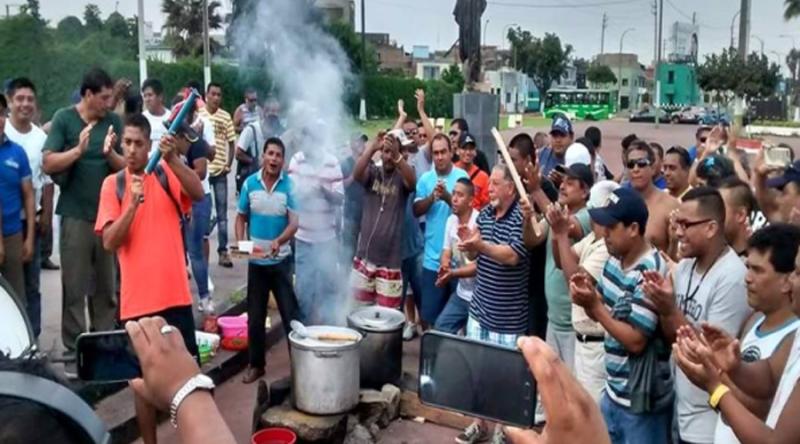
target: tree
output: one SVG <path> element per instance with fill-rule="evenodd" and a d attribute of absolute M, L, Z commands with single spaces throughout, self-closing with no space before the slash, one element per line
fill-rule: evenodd
<path fill-rule="evenodd" d="M 58 22 L 56 32 L 59 41 L 66 42 L 76 42 L 82 40 L 86 34 L 84 27 L 79 18 L 72 16 L 68 16 Z"/>
<path fill-rule="evenodd" d="M 570 56 L 573 50 L 572 46 L 568 44 L 562 47 L 561 41 L 557 35 L 548 33 L 542 38 L 535 37 L 528 31 L 518 28 L 509 30 L 508 38 L 511 43 L 511 48 L 517 59 L 516 67 L 530 76 L 541 94 L 549 90 L 553 82 L 558 79 L 566 72 Z"/>
<path fill-rule="evenodd" d="M 441 75 L 441 80 L 448 84 L 453 85 L 457 91 L 462 91 L 465 84 L 465 78 L 459 66 L 454 63 L 444 70 Z"/>
<path fill-rule="evenodd" d="M 785 0 L 784 5 L 785 5 L 784 18 L 787 21 L 800 16 L 800 0 Z"/>
<path fill-rule="evenodd" d="M 706 91 L 731 92 L 738 98 L 748 98 L 768 96 L 774 93 L 780 80 L 780 69 L 778 65 L 769 62 L 766 56 L 755 52 L 751 53 L 744 62 L 740 57 L 736 49 L 730 48 L 720 53 L 707 56 L 705 61 L 698 69 L 698 82 L 701 88 Z"/>
<path fill-rule="evenodd" d="M 90 3 L 86 5 L 84 12 L 84 21 L 85 27 L 88 32 L 97 32 L 103 29 L 103 23 L 100 17 L 101 13 L 99 7 L 95 4 Z"/>
<path fill-rule="evenodd" d="M 168 16 L 164 26 L 167 31 L 165 42 L 172 46 L 172 52 L 177 57 L 197 57 L 203 54 L 203 15 L 202 10 L 203 0 L 164 0 L 162 6 L 162 12 Z M 209 30 L 218 29 L 222 26 L 222 17 L 215 11 L 222 6 L 220 2 L 215 0 L 208 3 Z M 220 45 L 212 39 L 210 43 L 210 52 L 213 54 L 219 51 Z"/>
<path fill-rule="evenodd" d="M 587 70 L 587 80 L 594 84 L 614 84 L 617 82 L 617 78 L 609 66 L 596 63 L 591 63 Z"/>
<path fill-rule="evenodd" d="M 21 12 L 29 15 L 36 20 L 37 23 L 42 27 L 47 26 L 47 21 L 43 19 L 40 13 L 40 5 L 38 0 L 26 0 L 26 3 L 20 7 Z"/>
<path fill-rule="evenodd" d="M 786 64 L 790 72 L 792 77 L 791 79 L 793 83 L 797 82 L 798 78 L 798 71 L 800 67 L 800 51 L 793 48 L 788 54 L 786 57 Z"/>
<path fill-rule="evenodd" d="M 349 24 L 339 21 L 335 21 L 324 27 L 329 34 L 336 39 L 350 61 L 352 71 L 359 73 L 362 71 L 362 47 L 361 37 L 352 28 Z M 378 63 L 375 49 L 368 43 L 365 52 L 366 58 L 366 63 L 365 67 L 367 75 L 368 74 L 377 72 Z"/>

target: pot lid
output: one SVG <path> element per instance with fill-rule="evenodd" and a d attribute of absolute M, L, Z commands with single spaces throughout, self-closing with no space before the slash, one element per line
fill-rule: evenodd
<path fill-rule="evenodd" d="M 379 332 L 392 331 L 402 328 L 405 321 L 405 317 L 403 313 L 397 310 L 389 308 L 377 306 L 372 306 L 359 309 L 350 314 L 348 317 L 353 326 L 369 331 Z"/>
<path fill-rule="evenodd" d="M 289 337 L 290 343 L 294 346 L 298 346 L 303 349 L 320 350 L 342 350 L 356 347 L 363 338 L 362 334 L 356 330 L 350 328 L 333 326 L 306 326 L 306 329 L 312 337 L 302 337 L 295 331 L 290 332 Z M 328 339 L 316 339 L 320 336 L 324 337 Z M 356 340 L 346 339 L 349 337 Z"/>

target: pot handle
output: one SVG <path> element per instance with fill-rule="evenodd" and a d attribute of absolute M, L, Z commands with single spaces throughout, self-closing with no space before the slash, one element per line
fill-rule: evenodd
<path fill-rule="evenodd" d="M 341 353 L 337 351 L 314 351 L 314 353 L 315 357 L 322 358 L 333 358 L 340 357 Z"/>

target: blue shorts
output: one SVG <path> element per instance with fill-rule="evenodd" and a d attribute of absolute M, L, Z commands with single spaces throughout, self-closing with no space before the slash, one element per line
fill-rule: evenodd
<path fill-rule="evenodd" d="M 422 290 L 422 297 L 419 303 L 422 320 L 429 325 L 434 325 L 439 315 L 442 311 L 447 303 L 448 297 L 452 292 L 452 282 L 441 288 L 435 286 L 437 275 L 437 271 L 423 268 L 421 282 Z"/>

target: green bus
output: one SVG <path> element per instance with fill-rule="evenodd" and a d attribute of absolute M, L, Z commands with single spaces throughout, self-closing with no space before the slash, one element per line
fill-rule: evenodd
<path fill-rule="evenodd" d="M 544 111 L 545 118 L 550 118 L 559 113 L 567 115 L 572 120 L 580 119 L 589 120 L 603 120 L 611 118 L 616 111 L 617 97 L 617 91 L 606 89 L 552 89 L 547 92 Z"/>

